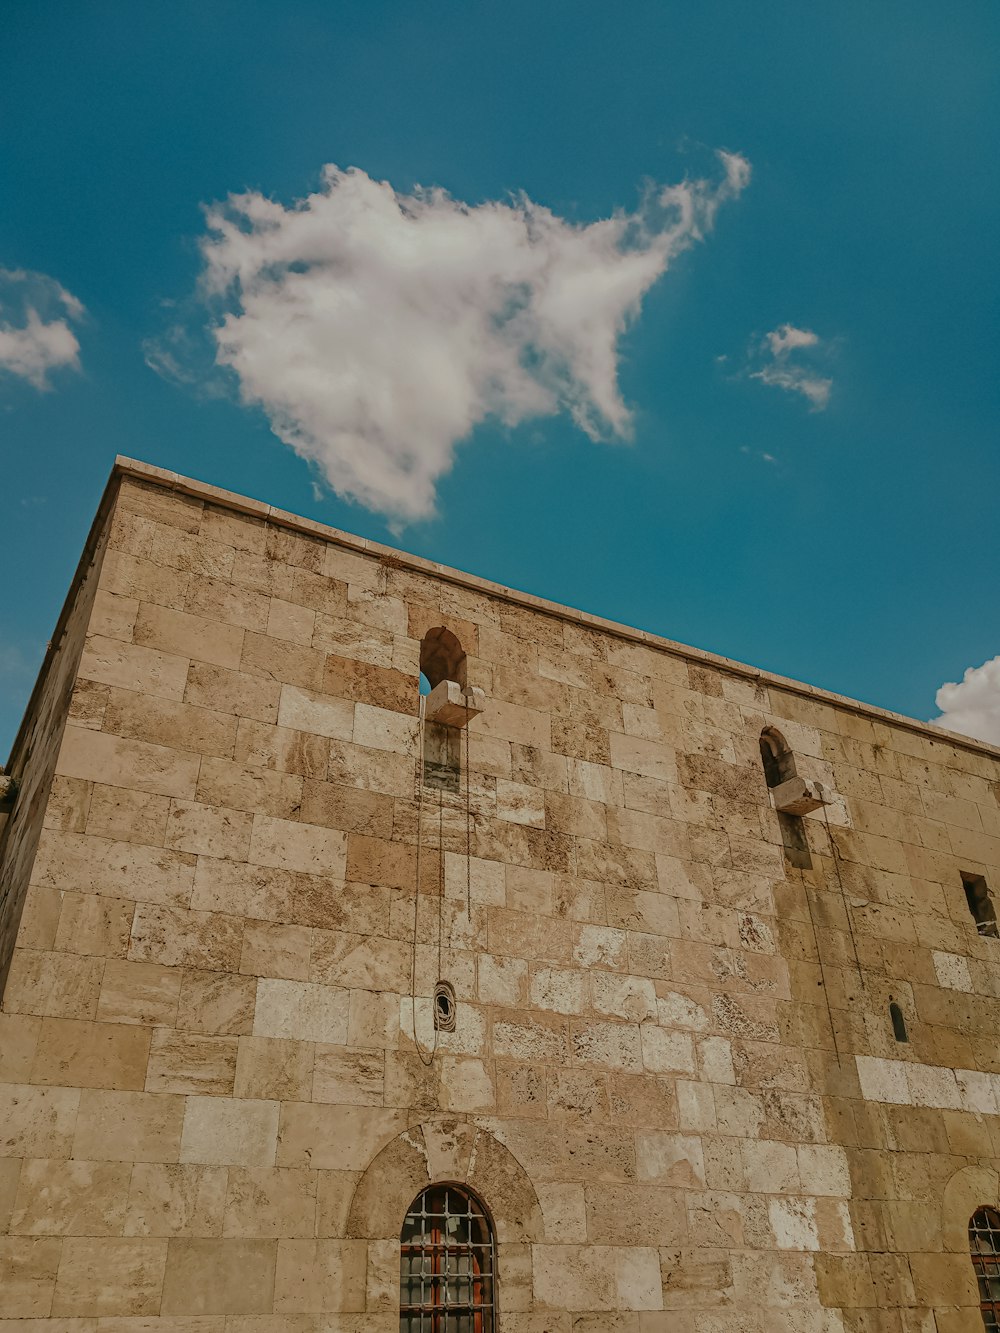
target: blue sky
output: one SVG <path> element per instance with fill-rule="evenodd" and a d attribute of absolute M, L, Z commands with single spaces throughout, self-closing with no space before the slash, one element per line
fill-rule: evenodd
<path fill-rule="evenodd" d="M 8 3 L 0 60 L 0 497 L 7 574 L 0 599 L 0 752 L 13 736 L 114 454 L 126 453 L 509 584 L 914 716 L 933 717 L 937 688 L 1000 654 L 992 528 L 1000 473 L 997 263 L 1000 11 L 994 3 L 701 4 L 656 2 L 348 3 Z M 253 296 L 232 286 L 204 299 L 206 207 L 245 191 L 273 202 L 287 269 L 274 287 L 265 237 L 242 217 L 236 229 L 257 246 Z M 977 679 L 971 729 L 1000 719 L 1000 669 Z M 296 254 L 294 203 L 309 196 L 321 249 Z M 451 223 L 482 289 L 437 244 Z M 228 312 L 235 333 L 221 367 L 212 328 Z M 695 221 L 677 232 L 675 186 L 685 182 Z M 215 232 L 213 256 L 231 278 L 236 251 Z M 476 338 L 448 339 L 481 299 Z M 583 247 L 587 281 L 557 279 Z M 368 368 L 382 407 L 354 401 Z M 748 164 L 750 179 L 727 189 L 726 161 Z M 630 297 L 621 276 L 640 259 L 648 270 Z M 282 325 L 290 295 L 313 315 Z M 417 237 L 405 274 L 391 248 Z M 43 329 L 23 355 L 30 309 Z M 304 438 L 311 464 L 276 436 Z M 325 164 L 358 170 L 323 185 Z M 371 220 L 389 208 L 385 246 Z M 611 379 L 592 365 L 611 349 Z M 594 227 L 618 215 L 621 236 Z M 562 324 L 544 304 L 555 290 Z"/>

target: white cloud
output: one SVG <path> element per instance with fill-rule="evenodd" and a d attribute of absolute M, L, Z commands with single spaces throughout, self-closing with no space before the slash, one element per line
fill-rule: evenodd
<path fill-rule="evenodd" d="M 772 386 L 804 396 L 810 403 L 814 411 L 821 411 L 827 406 L 832 388 L 832 379 L 823 376 L 808 364 L 796 359 L 796 354 L 806 350 L 816 353 L 823 350 L 822 340 L 814 332 L 785 323 L 765 335 L 752 350 L 752 357 L 765 362 L 759 369 L 750 373 L 750 377 Z"/>
<path fill-rule="evenodd" d="M 456 444 L 487 418 L 510 425 L 565 410 L 590 438 L 629 438 L 633 419 L 618 387 L 618 340 L 646 294 L 677 254 L 710 232 L 720 204 L 739 195 L 749 181 L 750 167 L 738 154 L 720 153 L 722 179 L 651 188 L 636 211 L 577 226 L 525 197 L 470 206 L 437 189 L 404 194 L 356 169 L 325 168 L 318 191 L 288 208 L 256 192 L 236 195 L 207 211 L 202 292 L 223 306 L 215 336 L 217 361 L 236 372 L 243 401 L 263 407 L 277 436 L 313 464 L 335 492 L 404 521 L 433 514 L 436 482 L 452 467 Z"/>
<path fill-rule="evenodd" d="M 51 277 L 25 270 L 0 270 L 0 369 L 26 380 L 40 390 L 48 389 L 48 372 L 63 367 L 79 369 L 79 343 L 69 324 L 81 320 L 85 313 L 82 303 Z"/>
<path fill-rule="evenodd" d="M 965 671 L 962 681 L 944 683 L 936 693 L 935 703 L 942 713 L 933 721 L 942 728 L 1000 746 L 1000 655 L 977 667 L 970 667 Z"/>

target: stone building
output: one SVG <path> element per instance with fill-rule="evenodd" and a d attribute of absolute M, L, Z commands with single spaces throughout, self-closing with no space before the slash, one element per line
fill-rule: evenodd
<path fill-rule="evenodd" d="M 991 1274 L 1000 1240 L 1000 943 L 990 894 L 1000 886 L 1000 750 L 480 580 L 139 463 L 117 462 L 9 763 L 0 813 L 0 1331 L 80 1333 L 955 1333 L 996 1328 Z"/>

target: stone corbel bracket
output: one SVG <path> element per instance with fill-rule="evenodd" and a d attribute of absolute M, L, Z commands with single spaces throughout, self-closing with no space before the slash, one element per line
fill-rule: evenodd
<path fill-rule="evenodd" d="M 465 726 L 485 710 L 485 693 L 481 688 L 473 687 L 465 690 L 456 682 L 444 679 L 425 697 L 425 721 L 458 728 Z"/>
<path fill-rule="evenodd" d="M 805 815 L 823 807 L 832 805 L 836 800 L 836 793 L 819 781 L 795 776 L 770 789 L 775 811 L 793 815 Z"/>

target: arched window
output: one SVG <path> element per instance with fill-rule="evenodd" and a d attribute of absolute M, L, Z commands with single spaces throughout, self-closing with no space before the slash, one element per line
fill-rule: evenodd
<path fill-rule="evenodd" d="M 457 636 L 445 627 L 439 626 L 428 630 L 421 641 L 420 658 L 420 671 L 426 678 L 432 689 L 443 680 L 452 680 L 464 687 L 466 683 L 466 655 Z"/>
<path fill-rule="evenodd" d="M 772 727 L 766 727 L 760 736 L 760 749 L 767 787 L 773 788 L 797 775 L 793 754 L 785 739 L 778 730 Z"/>
<path fill-rule="evenodd" d="M 1000 1328 L 1000 1214 L 991 1207 L 981 1207 L 973 1214 L 969 1224 L 969 1237 L 972 1262 L 978 1285 L 981 1311 L 987 1333 L 997 1333 Z"/>
<path fill-rule="evenodd" d="M 456 635 L 444 626 L 428 629 L 421 642 L 420 665 L 421 694 L 428 693 L 445 680 L 456 681 L 464 690 L 467 680 L 467 664 L 465 651 Z M 461 737 L 458 728 L 428 721 L 424 728 L 423 755 L 423 776 L 425 786 L 454 793 L 460 791 Z"/>
<path fill-rule="evenodd" d="M 401 1234 L 400 1283 L 400 1333 L 495 1333 L 495 1244 L 491 1223 L 481 1202 L 466 1188 L 450 1184 L 432 1186 L 422 1192 L 407 1211 Z"/>
<path fill-rule="evenodd" d="M 760 736 L 760 752 L 767 788 L 772 789 L 797 776 L 794 755 L 783 735 L 775 727 L 765 727 Z M 777 816 L 781 831 L 784 854 L 788 864 L 799 869 L 811 869 L 812 864 L 806 832 L 801 815 L 784 813 L 779 809 Z"/>

